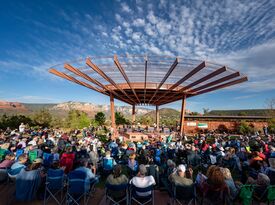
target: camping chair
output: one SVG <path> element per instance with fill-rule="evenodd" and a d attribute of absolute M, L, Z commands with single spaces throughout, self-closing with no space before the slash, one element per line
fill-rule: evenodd
<path fill-rule="evenodd" d="M 269 205 L 271 201 L 274 205 L 275 201 L 275 185 L 270 185 L 269 187 L 268 185 L 267 192 L 267 197 L 268 205 Z"/>
<path fill-rule="evenodd" d="M 109 159 L 105 158 L 103 158 L 103 173 L 106 175 L 110 174 L 112 172 L 114 165 L 113 167 L 114 162 L 113 164 L 114 159 L 110 158 Z"/>
<path fill-rule="evenodd" d="M 151 202 L 152 202 L 152 205 L 154 205 L 154 191 L 153 186 L 149 186 L 144 188 L 140 188 L 133 185 L 131 185 L 130 190 L 130 204 L 133 201 L 140 205 L 145 205 Z M 147 196 L 143 196 L 141 195 L 145 193 L 150 191 L 151 193 L 151 194 Z"/>
<path fill-rule="evenodd" d="M 28 154 L 29 158 L 29 159 L 31 163 L 36 159 L 38 158 L 38 151 L 36 150 L 31 150 L 31 152 L 30 150 Z"/>
<path fill-rule="evenodd" d="M 86 179 L 86 175 L 84 172 L 80 171 L 73 171 L 68 174 L 68 184 L 66 198 L 67 203 L 79 205 L 82 198 L 83 198 L 84 202 L 84 204 L 87 204 L 91 195 L 90 194 L 90 181 L 87 181 Z"/>
<path fill-rule="evenodd" d="M 0 160 L 1 162 L 4 158 L 6 154 L 6 151 L 8 150 L 0 148 Z"/>
<path fill-rule="evenodd" d="M 44 205 L 46 205 L 47 201 L 51 198 L 59 205 L 61 205 L 64 199 L 63 196 L 64 180 L 64 170 L 60 169 L 55 169 L 57 170 L 51 169 L 49 169 L 47 173 L 46 182 L 45 192 L 44 199 Z M 59 201 L 57 197 L 57 196 L 60 192 L 61 196 Z"/>
<path fill-rule="evenodd" d="M 188 186 L 176 185 L 173 186 L 173 205 L 178 204 L 183 205 L 182 201 L 187 202 L 188 202 L 188 205 L 192 203 L 194 200 L 194 204 L 196 205 L 196 188 L 195 183 L 193 184 Z"/>
<path fill-rule="evenodd" d="M 108 198 L 114 205 L 118 205 L 122 202 L 126 201 L 126 204 L 128 205 L 128 184 L 124 184 L 116 185 L 106 184 L 105 187 L 105 195 L 106 203 L 104 204 L 108 204 L 107 203 Z"/>
<path fill-rule="evenodd" d="M 7 169 L 6 168 L 4 169 L 0 169 L 0 182 L 6 182 L 8 175 Z"/>
<path fill-rule="evenodd" d="M 50 167 L 53 162 L 53 157 L 54 159 L 53 154 L 49 153 L 45 153 L 47 152 L 43 153 L 43 163 L 44 167 L 48 168 L 49 167 Z"/>
<path fill-rule="evenodd" d="M 242 204 L 245 205 L 250 205 L 252 202 L 253 198 L 253 194 L 255 186 L 253 185 L 249 185 L 250 184 L 246 185 L 242 185 L 240 190 L 239 197 L 242 200 Z"/>
<path fill-rule="evenodd" d="M 16 152 L 16 160 L 18 160 L 19 156 L 23 154 L 24 154 L 24 149 L 17 149 Z"/>
<path fill-rule="evenodd" d="M 17 176 L 24 167 L 25 166 L 22 166 L 15 169 L 9 169 L 7 170 L 9 182 L 13 182 L 13 184 L 16 180 L 16 178 Z"/>

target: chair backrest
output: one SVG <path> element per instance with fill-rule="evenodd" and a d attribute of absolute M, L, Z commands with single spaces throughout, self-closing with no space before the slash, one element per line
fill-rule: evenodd
<path fill-rule="evenodd" d="M 241 198 L 244 205 L 247 205 L 251 203 L 254 190 L 255 186 L 253 185 L 243 185 L 240 190 L 239 197 Z"/>
<path fill-rule="evenodd" d="M 115 159 L 109 158 L 110 159 L 104 158 L 103 161 L 103 169 L 108 170 L 112 170 L 113 168 L 113 160 Z"/>
<path fill-rule="evenodd" d="M 142 197 L 143 192 L 144 193 L 147 193 L 151 191 L 151 195 L 152 195 L 153 187 L 152 185 L 147 187 L 142 188 L 134 186 L 134 185 L 131 186 L 132 190 L 132 192 L 135 196 L 136 194 L 140 197 Z M 148 195 L 145 196 L 148 197 Z"/>
<path fill-rule="evenodd" d="M 50 190 L 59 190 L 63 188 L 64 182 L 64 170 L 60 169 L 49 169 L 47 172 L 47 176 L 46 180 L 48 183 L 48 185 L 47 185 Z"/>
<path fill-rule="evenodd" d="M 87 182 L 86 177 L 86 173 L 81 171 L 73 171 L 68 174 L 68 184 L 69 184 L 68 188 L 68 192 L 72 194 L 81 194 L 86 193 L 89 189 L 90 184 L 88 183 Z"/>
<path fill-rule="evenodd" d="M 195 184 L 193 184 L 191 185 L 186 186 L 176 185 L 174 188 L 174 197 L 178 199 L 185 200 L 190 200 L 196 197 L 196 193 Z"/>
<path fill-rule="evenodd" d="M 14 169 L 9 169 L 8 172 L 9 175 L 14 176 L 20 173 L 20 171 L 26 166 L 22 166 Z"/>
<path fill-rule="evenodd" d="M 273 185 L 275 185 L 275 171 L 271 170 L 270 169 L 267 173 L 267 177 L 268 176 L 270 180 L 270 184 Z"/>
<path fill-rule="evenodd" d="M 114 191 L 122 191 L 127 189 L 128 188 L 128 184 L 125 184 L 113 185 L 106 183 L 105 186 L 106 189 Z"/>
<path fill-rule="evenodd" d="M 17 149 L 16 152 L 16 159 L 18 159 L 18 157 L 24 153 L 24 149 Z"/>
<path fill-rule="evenodd" d="M 29 158 L 29 159 L 31 163 L 36 159 L 38 158 L 38 151 L 36 150 L 31 150 L 31 152 L 30 150 L 28 154 Z"/>
<path fill-rule="evenodd" d="M 48 167 L 52 164 L 53 160 L 54 156 L 53 158 L 53 154 L 49 153 L 43 153 L 43 165 L 47 167 Z"/>
<path fill-rule="evenodd" d="M 1 162 L 4 158 L 6 153 L 6 150 L 1 148 L 0 149 L 0 160 Z"/>
<path fill-rule="evenodd" d="M 268 185 L 267 191 L 268 189 L 267 198 L 269 202 L 275 201 L 275 185 L 270 185 L 269 187 Z"/>

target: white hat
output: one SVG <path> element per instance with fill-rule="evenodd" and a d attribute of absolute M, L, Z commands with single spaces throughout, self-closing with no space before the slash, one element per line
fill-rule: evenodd
<path fill-rule="evenodd" d="M 186 169 L 185 165 L 181 164 L 179 166 L 178 164 L 177 170 L 180 171 L 185 172 L 186 170 Z"/>

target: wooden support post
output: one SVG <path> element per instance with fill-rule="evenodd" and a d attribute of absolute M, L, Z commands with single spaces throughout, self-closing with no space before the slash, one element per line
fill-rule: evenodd
<path fill-rule="evenodd" d="M 110 105 L 111 119 L 111 126 L 115 132 L 116 125 L 115 122 L 115 114 L 114 101 L 114 97 L 111 93 L 110 95 Z"/>
<path fill-rule="evenodd" d="M 159 107 L 160 106 L 156 105 L 156 131 L 159 132 Z"/>
<path fill-rule="evenodd" d="M 183 135 L 184 135 L 184 119 L 185 115 L 186 101 L 186 95 L 184 95 L 182 101 L 181 113 L 180 126 L 180 134 Z"/>
<path fill-rule="evenodd" d="M 132 107 L 132 129 L 136 128 L 135 127 L 135 104 L 133 104 Z"/>

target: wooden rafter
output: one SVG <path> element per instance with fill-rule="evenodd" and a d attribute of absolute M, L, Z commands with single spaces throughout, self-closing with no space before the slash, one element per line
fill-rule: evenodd
<path fill-rule="evenodd" d="M 144 83 L 144 105 L 145 103 L 146 90 L 147 84 L 147 70 L 148 60 L 146 55 L 145 62 L 145 75 L 144 80 L 145 78 Z"/>
<path fill-rule="evenodd" d="M 89 76 L 78 69 L 69 64 L 65 64 L 64 67 L 66 69 L 78 76 L 83 78 L 90 82 L 94 83 L 95 84 L 100 87 L 106 91 L 110 92 L 109 93 L 109 94 L 111 93 L 117 97 L 117 98 L 121 98 L 116 92 L 110 89 L 103 84 L 101 83 L 97 80 Z M 128 100 L 124 99 L 125 102 L 126 100 L 126 102 L 131 104 L 132 103 Z"/>
<path fill-rule="evenodd" d="M 149 104 L 152 100 L 154 96 L 155 98 L 155 96 L 158 92 L 158 91 L 162 86 L 171 74 L 178 64 L 179 63 L 179 59 L 177 57 L 174 62 L 171 66 L 166 74 L 158 86 L 155 92 L 152 97 L 149 101 Z"/>
<path fill-rule="evenodd" d="M 117 55 L 114 55 L 114 62 L 122 75 L 127 83 L 134 94 L 139 104 L 140 102 L 140 100 L 136 94 L 135 90 L 134 90 L 128 77 L 127 74 L 126 74 L 124 69 L 121 65 L 117 57 Z"/>
<path fill-rule="evenodd" d="M 193 69 L 187 74 L 182 78 L 174 84 L 167 90 L 169 91 L 165 93 L 159 97 L 156 101 L 157 101 L 163 98 L 169 94 L 170 94 L 172 90 L 173 90 L 179 86 L 184 82 L 194 75 L 195 74 L 204 68 L 206 65 L 205 61 L 203 61 L 203 62 Z"/>
<path fill-rule="evenodd" d="M 122 89 L 108 76 L 99 68 L 93 63 L 92 62 L 90 58 L 87 58 L 86 60 L 86 64 L 90 67 L 102 77 L 107 81 L 110 83 L 119 90 L 131 101 L 133 102 L 130 104 L 136 104 L 136 103 L 133 99 L 128 96 L 126 92 Z"/>

